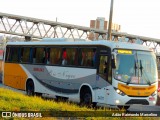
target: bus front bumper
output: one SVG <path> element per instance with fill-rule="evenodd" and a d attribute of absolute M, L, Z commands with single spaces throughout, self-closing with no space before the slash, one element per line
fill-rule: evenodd
<path fill-rule="evenodd" d="M 121 96 L 117 97 L 113 100 L 115 102 L 112 104 L 121 105 L 125 105 L 123 106 L 128 105 L 126 106 L 131 105 L 137 104 L 146 105 L 153 105 L 154 106 L 155 105 L 157 100 L 157 96 L 153 96 L 143 97 L 130 97 L 126 95 L 125 96 Z"/>

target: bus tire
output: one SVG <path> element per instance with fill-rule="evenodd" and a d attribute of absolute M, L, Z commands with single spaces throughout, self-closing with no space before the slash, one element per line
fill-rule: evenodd
<path fill-rule="evenodd" d="M 34 88 L 34 82 L 32 80 L 28 80 L 30 81 L 27 81 L 26 88 L 26 94 L 29 96 L 34 96 L 35 95 Z"/>
<path fill-rule="evenodd" d="M 38 97 L 42 97 L 42 93 L 35 92 L 34 95 L 36 95 Z"/>
<path fill-rule="evenodd" d="M 92 96 L 91 91 L 89 87 L 82 87 L 80 94 L 80 103 L 81 105 L 85 105 L 89 107 L 91 107 L 92 103 Z"/>
<path fill-rule="evenodd" d="M 118 106 L 119 109 L 124 109 L 125 110 L 129 109 L 130 106 Z"/>

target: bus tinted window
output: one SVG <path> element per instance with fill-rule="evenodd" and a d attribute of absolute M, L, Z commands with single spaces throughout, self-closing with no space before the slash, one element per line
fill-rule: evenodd
<path fill-rule="evenodd" d="M 33 63 L 44 63 L 45 61 L 45 48 L 39 48 L 41 47 L 38 48 L 34 48 L 33 53 Z"/>
<path fill-rule="evenodd" d="M 9 47 L 7 47 L 6 50 L 6 56 L 5 60 L 8 61 L 12 60 L 11 59 L 11 54 L 10 56 L 11 52 L 11 48 Z"/>
<path fill-rule="evenodd" d="M 18 62 L 18 60 L 19 54 L 18 56 L 19 52 L 19 48 L 17 47 L 12 47 L 11 50 L 11 55 L 10 53 L 11 57 L 11 62 Z"/>
<path fill-rule="evenodd" d="M 60 48 L 50 48 L 50 53 L 49 58 L 50 56 L 49 60 L 50 64 L 60 64 L 61 60 L 61 53 L 62 49 Z"/>
<path fill-rule="evenodd" d="M 80 54 L 80 65 L 83 66 L 94 67 L 94 65 L 96 61 L 96 49 L 94 48 L 82 48 Z"/>
<path fill-rule="evenodd" d="M 21 62 L 27 63 L 30 62 L 30 48 L 29 47 L 25 47 L 21 49 Z"/>
<path fill-rule="evenodd" d="M 76 48 L 67 48 L 66 51 L 66 58 L 64 58 L 64 53 L 62 56 L 62 60 L 63 58 L 62 63 L 63 63 L 63 60 L 66 59 L 66 65 L 78 65 L 78 52 Z M 64 52 L 64 51 L 63 50 L 63 52 Z M 62 65 L 63 65 L 64 64 L 62 64 Z"/>

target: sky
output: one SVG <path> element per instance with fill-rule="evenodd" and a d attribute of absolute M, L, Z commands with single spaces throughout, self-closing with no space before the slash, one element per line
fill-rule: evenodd
<path fill-rule="evenodd" d="M 110 4 L 111 0 L 1 0 L 0 5 L 0 12 L 31 17 L 48 20 L 55 21 L 57 20 L 59 22 L 83 26 L 88 27 L 90 26 L 90 20 L 94 20 L 98 17 L 104 17 L 108 22 L 109 18 Z M 121 25 L 121 32 L 128 32 L 126 33 L 137 35 L 149 37 L 156 38 L 160 39 L 160 0 L 114 0 L 113 21 L 113 23 L 117 23 L 117 24 Z"/>

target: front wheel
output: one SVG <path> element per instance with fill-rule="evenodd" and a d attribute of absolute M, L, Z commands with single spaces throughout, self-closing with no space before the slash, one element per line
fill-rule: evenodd
<path fill-rule="evenodd" d="M 92 102 L 92 96 L 89 92 L 84 94 L 82 100 L 83 98 L 83 103 L 86 105 L 90 105 Z"/>
<path fill-rule="evenodd" d="M 92 95 L 90 89 L 83 89 L 81 92 L 80 99 L 80 103 L 81 105 L 85 105 L 89 107 L 93 106 L 92 105 Z"/>

